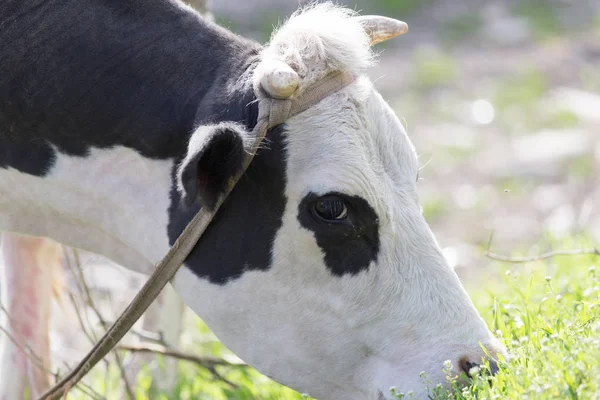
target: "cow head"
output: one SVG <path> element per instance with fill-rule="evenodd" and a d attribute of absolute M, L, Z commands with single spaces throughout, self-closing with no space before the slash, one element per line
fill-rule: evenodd
<path fill-rule="evenodd" d="M 274 34 L 249 77 L 240 77 L 260 86 L 275 97 L 300 96 L 305 88 L 334 70 L 355 74 L 355 82 L 269 132 L 261 150 L 173 282 L 186 303 L 207 322 L 220 339 L 244 360 L 281 383 L 323 399 L 386 399 L 391 386 L 426 397 L 421 372 L 433 383 L 444 383 L 443 364 L 449 359 L 457 372 L 482 362 L 484 345 L 492 355 L 504 352 L 481 319 L 454 272 L 449 268 L 422 214 L 417 195 L 418 161 L 413 147 L 400 122 L 364 73 L 374 60 L 370 45 L 402 31 L 403 24 L 382 19 L 358 18 L 349 11 L 325 3 L 296 14 Z M 177 169 L 179 205 L 171 214 L 172 240 L 197 209 L 192 204 L 209 207 L 231 174 L 240 166 L 248 132 L 233 122 L 199 127 L 192 137 L 187 155 Z M 183 202 L 192 205 L 186 212 Z"/>

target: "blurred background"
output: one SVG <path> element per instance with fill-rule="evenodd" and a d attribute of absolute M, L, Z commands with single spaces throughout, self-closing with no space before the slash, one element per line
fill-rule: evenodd
<path fill-rule="evenodd" d="M 600 2 L 596 0 L 346 0 L 338 2 L 364 13 L 376 13 L 407 21 L 409 33 L 377 47 L 380 63 L 368 72 L 375 84 L 403 122 L 419 154 L 422 167 L 419 188 L 424 213 L 449 262 L 468 287 L 495 276 L 485 252 L 493 232 L 492 251 L 503 254 L 535 254 L 554 249 L 558 239 L 577 236 L 598 244 L 600 231 Z M 244 369 L 227 371 L 229 383 L 219 383 L 216 374 L 186 364 L 181 367 L 173 393 L 157 391 L 139 395 L 143 398 L 205 398 L 209 399 L 296 398 L 291 392 L 280 389 L 256 373 Z M 244 36 L 266 43 L 272 30 L 303 2 L 272 0 L 213 0 L 207 4 L 216 22 Z M 99 257 L 82 252 L 81 258 L 89 288 L 107 321 L 114 320 L 146 278 L 127 271 Z M 72 365 L 91 346 L 88 337 L 74 329 L 75 312 L 68 300 L 55 303 L 51 341 L 55 358 Z M 235 360 L 196 316 L 186 311 L 179 348 L 206 355 Z M 142 389 L 151 387 L 152 370 L 164 368 L 166 359 L 126 359 L 126 363 L 139 363 L 137 371 L 146 369 L 148 373 L 140 379 Z M 104 375 L 102 387 L 119 398 L 119 379 L 111 380 L 105 376 L 119 376 L 113 367 L 112 372 L 96 371 L 91 386 Z M 64 284 L 77 293 L 76 277 L 67 268 Z M 98 319 L 91 313 L 85 322 L 98 330 Z"/>

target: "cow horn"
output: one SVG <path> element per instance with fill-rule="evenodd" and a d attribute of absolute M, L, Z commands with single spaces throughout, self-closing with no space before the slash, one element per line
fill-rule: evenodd
<path fill-rule="evenodd" d="M 276 60 L 271 60 L 265 63 L 262 67 L 260 82 L 262 88 L 272 97 L 278 99 L 286 99 L 291 97 L 296 90 L 299 84 L 299 76 L 289 65 L 282 61 Z"/>
<path fill-rule="evenodd" d="M 372 46 L 378 43 L 388 40 L 405 33 L 408 31 L 408 26 L 405 22 L 386 17 L 373 15 L 369 15 L 367 16 L 360 16 L 356 17 L 370 37 Z"/>

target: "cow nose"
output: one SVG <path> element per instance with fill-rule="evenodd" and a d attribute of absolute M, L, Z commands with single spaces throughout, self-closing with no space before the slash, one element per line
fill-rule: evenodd
<path fill-rule="evenodd" d="M 483 367 L 482 363 L 475 362 L 467 357 L 462 357 L 459 361 L 459 365 L 462 372 L 464 372 L 468 376 L 477 375 Z M 490 359 L 488 360 L 489 366 L 489 374 L 494 375 L 499 371 L 498 363 L 494 360 Z M 476 370 L 473 369 L 476 368 Z"/>

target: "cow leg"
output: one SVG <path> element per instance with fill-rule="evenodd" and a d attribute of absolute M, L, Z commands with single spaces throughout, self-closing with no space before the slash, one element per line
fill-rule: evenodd
<path fill-rule="evenodd" d="M 60 265 L 61 247 L 48 239 L 19 236 L 5 233 L 2 238 L 1 248 L 3 261 L 0 265 L 0 291 L 4 309 L 8 314 L 2 313 L 2 328 L 7 331 L 0 333 L 0 400 L 34 398 L 44 392 L 51 385 L 47 371 L 50 367 L 50 355 L 48 331 L 52 293 L 52 270 Z M 24 349 L 30 349 L 36 356 L 25 354 Z M 8 334 L 15 342 L 9 340 Z"/>

